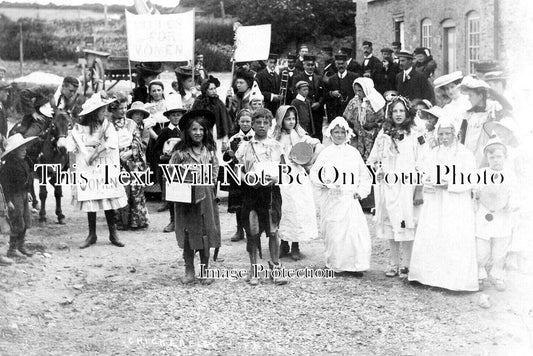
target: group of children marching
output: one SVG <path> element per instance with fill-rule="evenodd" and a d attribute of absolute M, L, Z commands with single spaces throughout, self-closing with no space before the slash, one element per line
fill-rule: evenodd
<path fill-rule="evenodd" d="M 461 128 L 437 106 L 417 113 L 411 102 L 403 97 L 394 97 L 384 106 L 384 119 L 365 161 L 352 142 L 357 133 L 344 117 L 336 117 L 324 131 L 326 147 L 318 140 L 310 137 L 299 124 L 297 110 L 290 106 L 280 106 L 275 117 L 266 109 L 242 110 L 237 117 L 241 130 L 230 139 L 231 149 L 224 155 L 231 165 L 242 164 L 246 172 L 264 172 L 269 184 L 262 186 L 232 185 L 229 196 L 229 211 L 237 213 L 237 231 L 231 241 L 243 239 L 246 231 L 247 247 L 252 265 L 257 263 L 257 254 L 261 254 L 260 235 L 265 231 L 268 241 L 272 268 L 280 268 L 279 258 L 290 255 L 295 261 L 301 258 L 300 243 L 313 240 L 320 235 L 325 241 L 325 259 L 327 268 L 357 276 L 370 268 L 371 242 L 369 228 L 359 201 L 372 194 L 375 202 L 374 218 L 377 236 L 390 241 L 390 267 L 386 272 L 387 277 L 402 277 L 428 285 L 459 291 L 476 291 L 492 284 L 501 291 L 506 289 L 504 269 L 513 231 L 513 216 L 516 209 L 514 173 L 505 164 L 509 149 L 497 136 L 485 141 L 479 152 L 472 152 L 461 143 Z M 275 166 L 281 163 L 289 165 L 294 172 L 308 172 L 304 181 L 279 185 Z M 456 182 L 449 172 L 443 173 L 446 167 L 453 167 L 455 175 L 504 176 L 504 181 L 483 183 L 467 181 Z M 301 141 L 313 147 L 313 160 L 304 164 L 295 162 L 290 150 Z M 421 173 L 422 181 L 411 183 L 387 180 L 393 174 L 412 174 Z M 503 203 L 493 208 L 487 207 L 486 201 L 499 192 Z M 475 155 L 480 155 L 489 166 L 480 169 Z M 252 275 L 249 283 L 257 285 L 258 277 Z M 274 283 L 283 284 L 287 281 L 279 278 Z"/>

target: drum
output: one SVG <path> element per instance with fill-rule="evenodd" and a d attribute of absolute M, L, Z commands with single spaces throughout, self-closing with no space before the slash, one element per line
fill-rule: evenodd
<path fill-rule="evenodd" d="M 314 154 L 312 145 L 304 142 L 299 142 L 293 146 L 289 155 L 293 162 L 300 165 L 305 165 L 309 163 L 312 159 Z"/>

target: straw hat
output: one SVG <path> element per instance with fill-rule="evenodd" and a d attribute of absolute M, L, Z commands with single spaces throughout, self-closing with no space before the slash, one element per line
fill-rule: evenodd
<path fill-rule="evenodd" d="M 171 99 L 170 97 L 166 102 L 167 106 L 166 104 L 167 110 L 162 114 L 167 117 L 171 114 L 171 113 L 176 112 L 186 113 L 187 111 L 182 104 L 181 97 L 182 96 L 174 94 L 176 95 L 171 95 Z M 175 97 L 179 97 L 179 99 L 177 98 L 172 98 Z"/>
<path fill-rule="evenodd" d="M 440 120 L 443 116 L 444 113 L 442 108 L 441 108 L 437 106 L 434 106 L 428 109 L 422 109 L 421 111 L 425 112 Z"/>
<path fill-rule="evenodd" d="M 1 157 L 0 158 L 4 158 L 4 157 L 18 148 L 29 143 L 30 142 L 38 138 L 37 136 L 33 136 L 26 138 L 24 138 L 22 134 L 18 133 L 7 138 L 6 143 L 6 148 Z"/>
<path fill-rule="evenodd" d="M 469 76 L 464 77 L 462 81 L 460 86 L 462 90 L 469 89 L 479 89 L 481 88 L 488 89 L 490 88 L 489 84 L 482 80 L 475 77 L 469 75 Z"/>
<path fill-rule="evenodd" d="M 144 103 L 140 101 L 135 101 L 137 102 L 133 102 L 129 110 L 127 110 L 126 115 L 127 118 L 131 118 L 131 117 L 135 112 L 139 112 L 143 113 L 144 117 L 143 119 L 145 119 L 150 116 L 150 112 L 145 109 L 144 104 Z"/>
<path fill-rule="evenodd" d="M 115 101 L 117 100 L 113 98 L 111 99 L 103 99 L 101 95 L 98 93 L 94 93 L 82 106 L 82 111 L 77 115 L 79 116 L 83 116 L 88 114 L 94 111 Z"/>
<path fill-rule="evenodd" d="M 463 78 L 463 75 L 461 71 L 456 71 L 451 73 L 443 75 L 435 79 L 434 83 L 434 88 L 436 89 L 442 87 L 455 81 L 459 80 Z"/>

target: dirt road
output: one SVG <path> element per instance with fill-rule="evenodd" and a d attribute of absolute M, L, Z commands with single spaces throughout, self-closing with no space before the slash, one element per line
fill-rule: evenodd
<path fill-rule="evenodd" d="M 266 280 L 258 287 L 251 287 L 243 280 L 218 280 L 210 286 L 183 286 L 178 282 L 184 270 L 174 235 L 161 232 L 168 221 L 168 212 L 154 213 L 159 203 L 149 202 L 151 224 L 146 232 L 120 232 L 126 247 L 118 248 L 109 244 L 103 213 L 98 216 L 98 243 L 84 251 L 76 248 L 87 234 L 86 217 L 66 203 L 68 225 L 54 224 L 54 215 L 46 227 L 34 227 L 29 232 L 30 246 L 39 251 L 33 258 L 0 269 L 0 355 L 251 355 L 282 354 L 307 355 L 311 354 L 406 355 L 524 355 L 531 351 L 531 331 L 533 316 L 533 278 L 514 272 L 507 292 L 488 291 L 494 306 L 486 311 L 477 305 L 479 293 L 455 293 L 409 284 L 383 276 L 388 254 L 381 241 L 374 240 L 372 269 L 361 278 L 343 277 L 332 279 L 292 279 L 287 286 L 276 286 Z M 224 199 L 220 205 L 223 240 L 221 255 L 226 261 L 212 264 L 217 268 L 248 268 L 244 242 L 233 243 L 228 240 L 234 231 L 234 216 L 227 214 Z M 289 260 L 282 261 L 288 267 L 323 267 L 323 244 L 319 241 L 302 246 L 303 260 L 296 262 Z M 5 254 L 7 238 L 1 238 L 0 250 Z"/>

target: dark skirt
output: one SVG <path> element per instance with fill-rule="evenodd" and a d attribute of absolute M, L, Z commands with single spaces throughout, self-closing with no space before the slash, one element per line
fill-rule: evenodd
<path fill-rule="evenodd" d="M 207 248 L 216 248 L 221 246 L 221 234 L 218 207 L 215 200 L 214 188 L 209 186 L 201 186 L 196 188 L 205 192 L 205 198 L 197 204 L 175 203 L 175 230 L 178 246 L 183 249 L 185 238 L 188 238 L 190 248 L 194 250 L 201 250 Z"/>

